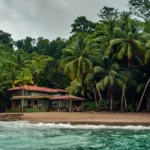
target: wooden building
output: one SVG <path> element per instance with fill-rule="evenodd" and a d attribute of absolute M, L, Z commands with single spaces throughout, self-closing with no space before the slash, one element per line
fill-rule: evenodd
<path fill-rule="evenodd" d="M 11 99 L 10 97 L 12 107 L 11 111 L 16 112 L 31 112 L 50 111 L 54 110 L 63 111 L 72 111 L 72 108 L 75 106 L 83 105 L 84 98 L 76 97 L 77 96 L 68 95 L 68 91 L 60 89 L 55 89 L 43 87 L 34 86 L 24 85 L 25 86 L 20 86 L 8 89 L 11 94 Z"/>

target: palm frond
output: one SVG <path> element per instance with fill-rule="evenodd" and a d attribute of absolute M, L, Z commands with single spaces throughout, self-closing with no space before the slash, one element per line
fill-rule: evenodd
<path fill-rule="evenodd" d="M 102 67 L 98 66 L 94 67 L 93 72 L 94 70 L 94 73 L 98 72 L 102 73 L 100 72 L 105 72 L 105 71 Z"/>
<path fill-rule="evenodd" d="M 116 38 L 118 39 L 114 39 L 110 41 L 110 46 L 109 47 L 111 48 L 116 45 L 118 45 L 126 41 L 124 40 L 126 39 L 120 38 Z"/>
<path fill-rule="evenodd" d="M 127 44 L 125 44 L 118 53 L 117 56 L 119 60 L 120 58 L 120 60 L 126 55 L 127 49 Z"/>
<path fill-rule="evenodd" d="M 145 83 L 140 84 L 137 88 L 137 92 L 139 93 L 144 89 L 145 85 Z"/>
<path fill-rule="evenodd" d="M 113 32 L 115 38 L 126 38 L 127 36 L 125 32 L 120 29 L 121 28 L 116 27 Z"/>
<path fill-rule="evenodd" d="M 147 63 L 150 62 L 150 50 L 147 50 L 145 53 L 144 60 L 145 64 L 149 64 Z"/>

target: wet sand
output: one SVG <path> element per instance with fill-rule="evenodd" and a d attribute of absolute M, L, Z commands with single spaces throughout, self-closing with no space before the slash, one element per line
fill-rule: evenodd
<path fill-rule="evenodd" d="M 80 124 L 93 124 L 98 125 L 102 124 L 109 125 L 141 125 L 150 126 L 150 113 L 122 113 L 104 112 L 44 112 L 40 113 L 24 113 L 24 114 L 21 118 L 21 120 L 26 121 L 28 121 L 34 123 L 41 123 L 39 122 L 46 123 L 61 123 Z"/>

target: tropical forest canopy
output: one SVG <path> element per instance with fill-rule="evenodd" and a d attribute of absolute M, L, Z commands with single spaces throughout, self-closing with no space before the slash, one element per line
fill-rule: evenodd
<path fill-rule="evenodd" d="M 98 15 L 99 21 L 95 23 L 89 20 L 84 16 L 78 16 L 72 24 L 71 36 L 67 39 L 58 38 L 51 41 L 42 37 L 36 39 L 29 37 L 15 41 L 12 38 L 10 34 L 1 30 L 0 33 L 0 106 L 4 105 L 8 108 L 10 103 L 9 98 L 8 88 L 20 85 L 34 85 L 55 88 L 60 88 L 67 89 L 72 94 L 78 96 L 85 97 L 88 101 L 85 105 L 91 110 L 112 110 L 129 111 L 150 110 L 150 4 L 149 0 L 129 0 L 128 6 L 130 11 L 124 12 L 119 12 L 117 9 L 105 6 L 100 11 Z"/>

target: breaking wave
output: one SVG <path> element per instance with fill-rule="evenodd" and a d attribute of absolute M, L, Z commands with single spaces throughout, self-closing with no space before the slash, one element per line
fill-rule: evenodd
<path fill-rule="evenodd" d="M 101 125 L 87 125 L 89 124 L 81 125 L 73 125 L 69 123 L 65 124 L 61 123 L 31 123 L 27 121 L 20 121 L 10 122 L 6 122 L 0 121 L 0 127 L 11 128 L 11 127 L 14 128 L 29 128 L 27 127 L 32 128 L 52 128 L 57 129 L 55 128 L 62 129 L 117 129 L 134 130 L 150 130 L 150 126 L 140 126 L 142 125 L 135 126 L 131 125 L 121 126 L 117 126 Z"/>

